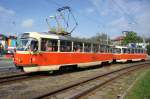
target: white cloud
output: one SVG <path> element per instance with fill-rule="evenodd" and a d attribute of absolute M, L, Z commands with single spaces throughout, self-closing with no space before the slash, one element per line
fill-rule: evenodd
<path fill-rule="evenodd" d="M 32 28 L 34 23 L 34 20 L 32 19 L 27 19 L 23 21 L 21 25 L 23 28 Z"/>
<path fill-rule="evenodd" d="M 111 1 L 107 0 L 88 0 L 93 4 L 93 8 L 99 12 L 100 17 L 101 15 L 101 20 L 105 19 L 104 23 L 101 24 L 106 24 L 105 29 L 108 32 L 113 32 L 111 31 L 120 32 L 126 30 L 131 30 L 136 32 L 140 35 L 145 35 L 150 37 L 150 9 L 149 11 L 150 1 L 148 0 L 109 0 Z M 106 19 L 106 17 L 109 20 L 108 22 Z"/>

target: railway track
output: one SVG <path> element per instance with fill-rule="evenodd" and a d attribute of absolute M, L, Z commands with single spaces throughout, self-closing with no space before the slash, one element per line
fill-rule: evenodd
<path fill-rule="evenodd" d="M 115 79 L 118 78 L 118 77 L 128 73 L 139 69 L 142 68 L 148 67 L 148 65 L 150 62 L 146 62 L 142 63 L 138 63 L 124 68 L 113 71 L 108 73 L 97 75 L 92 76 L 88 78 L 82 79 L 79 80 L 71 83 L 68 83 L 63 86 L 58 86 L 58 88 L 54 90 L 50 90 L 44 94 L 37 96 L 33 97 L 36 99 L 39 98 L 37 99 L 41 98 L 45 99 L 49 98 L 60 99 L 62 98 L 73 99 L 79 98 L 94 90 L 99 87 L 102 86 L 107 83 L 110 82 Z"/>
<path fill-rule="evenodd" d="M 0 78 L 0 84 L 9 84 L 15 82 L 26 80 L 31 80 L 29 79 L 41 77 L 41 75 L 32 73 L 31 73 L 17 72 L 10 75 L 4 76 L 2 76 Z"/>
<path fill-rule="evenodd" d="M 0 84 L 5 84 L 13 82 L 15 82 L 28 79 L 37 77 L 41 76 L 39 74 L 31 73 L 27 73 L 19 71 L 10 71 L 12 70 L 6 72 L 6 71 L 1 72 L 0 75 L 1 75 L 0 78 Z M 75 71 L 76 70 L 72 71 L 74 70 L 66 71 L 60 71 L 56 72 L 53 74 L 51 74 L 56 76 L 59 75 L 66 75 L 64 74 L 68 75 L 70 73 L 74 72 L 78 72 L 90 69 L 88 68 L 82 68 L 84 69 L 79 69 Z M 46 73 L 47 77 L 49 74 L 47 75 Z"/>

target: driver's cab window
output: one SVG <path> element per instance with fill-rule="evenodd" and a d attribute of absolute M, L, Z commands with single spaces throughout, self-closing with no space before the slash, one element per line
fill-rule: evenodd
<path fill-rule="evenodd" d="M 32 40 L 31 43 L 31 51 L 37 51 L 38 49 L 38 41 Z"/>
<path fill-rule="evenodd" d="M 28 50 L 33 51 L 37 51 L 38 49 L 38 41 L 36 40 L 32 40 L 29 46 L 28 45 Z"/>

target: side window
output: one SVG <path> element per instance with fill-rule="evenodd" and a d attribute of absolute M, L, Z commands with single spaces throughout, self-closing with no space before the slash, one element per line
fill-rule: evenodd
<path fill-rule="evenodd" d="M 121 53 L 121 49 L 120 48 L 116 48 L 116 53 L 120 54 Z"/>
<path fill-rule="evenodd" d="M 84 46 L 84 52 L 91 52 L 91 44 L 89 43 L 85 43 Z"/>
<path fill-rule="evenodd" d="M 103 53 L 105 52 L 105 47 L 101 45 L 100 48 L 100 52 Z"/>
<path fill-rule="evenodd" d="M 83 46 L 81 42 L 74 42 L 74 46 L 73 51 L 76 52 L 82 52 L 82 50 Z"/>
<path fill-rule="evenodd" d="M 128 49 L 129 55 L 131 53 L 131 49 Z"/>
<path fill-rule="evenodd" d="M 130 54 L 132 52 L 130 50 L 132 49 L 127 49 L 127 53 Z"/>
<path fill-rule="evenodd" d="M 56 52 L 58 49 L 58 44 L 57 46 L 58 41 L 53 39 L 49 39 L 46 44 L 46 51 Z"/>
<path fill-rule="evenodd" d="M 57 51 L 58 50 L 57 41 L 57 40 L 52 39 L 42 38 L 41 41 L 41 51 L 51 51 L 49 52 Z"/>
<path fill-rule="evenodd" d="M 135 53 L 138 53 L 138 49 L 135 49 Z"/>
<path fill-rule="evenodd" d="M 140 49 L 138 49 L 138 53 L 140 53 Z"/>
<path fill-rule="evenodd" d="M 99 50 L 98 46 L 99 48 L 98 44 L 93 44 L 93 52 L 98 52 L 98 48 Z"/>
<path fill-rule="evenodd" d="M 126 53 L 126 49 L 124 48 L 122 48 L 122 53 Z"/>
<path fill-rule="evenodd" d="M 60 51 L 63 52 L 71 52 L 71 46 L 72 48 L 71 44 L 72 45 L 71 41 L 67 41 L 63 40 L 61 41 L 60 42 Z"/>
<path fill-rule="evenodd" d="M 38 41 L 34 40 L 32 40 L 30 46 L 30 50 L 33 51 L 37 51 L 38 49 Z"/>
<path fill-rule="evenodd" d="M 105 46 L 105 53 L 108 53 L 109 51 L 109 50 L 108 46 Z"/>
<path fill-rule="evenodd" d="M 109 50 L 110 53 L 113 53 L 113 48 L 110 47 Z"/>
<path fill-rule="evenodd" d="M 140 49 L 140 53 L 142 53 L 142 49 Z"/>
<path fill-rule="evenodd" d="M 133 49 L 131 49 L 131 53 L 135 53 L 135 50 Z"/>
<path fill-rule="evenodd" d="M 41 51 L 46 51 L 46 45 L 47 39 L 43 38 L 41 40 Z"/>

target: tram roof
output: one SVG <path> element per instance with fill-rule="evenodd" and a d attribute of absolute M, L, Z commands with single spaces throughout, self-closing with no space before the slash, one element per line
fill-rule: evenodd
<path fill-rule="evenodd" d="M 30 37 L 35 37 L 46 38 L 55 39 L 66 40 L 78 42 L 91 43 L 95 44 L 99 44 L 101 43 L 90 39 L 80 38 L 74 37 L 67 35 L 61 35 L 55 34 L 51 32 L 26 32 L 21 35 L 24 35 L 25 33 L 25 37 L 28 37 L 30 34 Z M 104 45 L 107 46 L 109 45 Z"/>
<path fill-rule="evenodd" d="M 134 47 L 122 46 L 115 46 L 115 48 L 125 48 L 138 49 L 144 49 L 146 48 Z"/>

